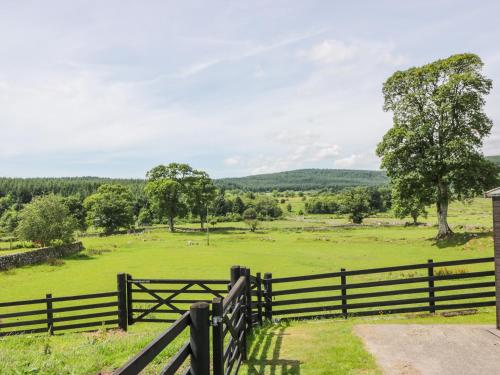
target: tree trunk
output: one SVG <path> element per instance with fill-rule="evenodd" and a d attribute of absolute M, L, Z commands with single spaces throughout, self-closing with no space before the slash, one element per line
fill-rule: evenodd
<path fill-rule="evenodd" d="M 204 218 L 200 216 L 200 220 L 201 230 L 205 229 L 204 228 Z"/>
<path fill-rule="evenodd" d="M 173 217 L 169 217 L 168 219 L 168 223 L 170 232 L 174 232 L 175 231 L 174 224 L 174 219 Z"/>
<path fill-rule="evenodd" d="M 413 220 L 413 224 L 416 225 L 418 224 L 418 214 L 413 213 L 411 216 L 412 216 Z"/>
<path fill-rule="evenodd" d="M 448 203 L 449 205 L 447 193 L 442 194 L 436 205 L 437 206 L 438 226 L 438 233 L 435 239 L 445 239 L 451 236 L 453 233 L 447 222 L 448 208 Z"/>

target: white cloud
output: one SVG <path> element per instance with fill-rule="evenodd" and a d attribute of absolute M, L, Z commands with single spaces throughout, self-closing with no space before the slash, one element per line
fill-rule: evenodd
<path fill-rule="evenodd" d="M 365 153 L 352 154 L 348 156 L 335 160 L 334 165 L 335 168 L 346 169 L 375 169 L 378 167 L 379 161 L 378 157 L 375 154 L 375 150 L 370 150 L 369 152 Z"/>
<path fill-rule="evenodd" d="M 370 63 L 381 63 L 393 66 L 398 66 L 406 62 L 406 58 L 399 54 L 394 53 L 394 49 L 392 45 L 388 43 L 383 43 L 376 41 L 362 41 L 358 40 L 350 42 L 334 39 L 328 39 L 314 45 L 310 49 L 300 51 L 298 55 L 308 59 L 316 63 L 330 65 L 352 63 L 361 63 L 365 60 Z"/>
<path fill-rule="evenodd" d="M 235 166 L 239 164 L 240 164 L 241 161 L 240 157 L 236 156 L 231 156 L 233 157 L 229 157 L 225 159 L 224 160 L 224 164 L 228 166 Z"/>
<path fill-rule="evenodd" d="M 314 46 L 308 51 L 303 54 L 315 62 L 326 63 L 335 63 L 344 62 L 354 57 L 357 52 L 357 48 L 352 45 L 350 46 L 345 43 L 341 41 L 335 40 L 326 40 Z"/>

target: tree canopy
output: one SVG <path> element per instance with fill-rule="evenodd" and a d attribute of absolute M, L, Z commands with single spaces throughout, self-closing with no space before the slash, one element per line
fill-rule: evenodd
<path fill-rule="evenodd" d="M 61 197 L 51 194 L 45 196 L 36 198 L 30 203 L 25 206 L 20 213 L 19 222 L 16 231 L 19 238 L 35 242 L 45 246 L 50 244 L 54 241 L 59 240 L 65 243 L 70 243 L 73 239 L 73 234 L 77 224 L 75 219 L 71 216 L 67 206 Z"/>
<path fill-rule="evenodd" d="M 483 63 L 477 55 L 467 53 L 452 56 L 420 67 L 416 67 L 394 73 L 383 85 L 384 110 L 393 112 L 393 126 L 385 135 L 377 148 L 377 153 L 382 159 L 382 165 L 393 182 L 397 184 L 400 193 L 403 198 L 416 195 L 420 204 L 436 203 L 439 227 L 437 238 L 443 238 L 452 233 L 447 221 L 448 206 L 450 201 L 469 199 L 497 183 L 498 169 L 493 163 L 485 159 L 481 150 L 484 138 L 491 133 L 492 122 L 484 112 L 485 96 L 491 91 L 492 81 L 481 74 Z"/>
<path fill-rule="evenodd" d="M 128 228 L 134 223 L 133 208 L 133 198 L 129 189 L 123 185 L 115 184 L 104 184 L 99 187 L 96 193 L 89 196 L 84 200 L 84 206 L 87 212 L 87 222 L 91 225 L 97 228 L 102 228 L 106 234 L 112 233 L 121 228 Z"/>

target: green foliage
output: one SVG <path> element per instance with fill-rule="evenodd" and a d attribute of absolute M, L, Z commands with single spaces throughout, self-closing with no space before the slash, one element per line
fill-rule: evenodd
<path fill-rule="evenodd" d="M 492 82 L 481 74 L 483 64 L 480 58 L 473 54 L 460 54 L 419 67 L 397 72 L 383 84 L 384 110 L 393 112 L 393 127 L 386 133 L 376 152 L 382 159 L 382 166 L 405 199 L 416 195 L 419 201 L 425 204 L 436 203 L 438 215 L 438 237 L 442 238 L 452 233 L 447 221 L 448 203 L 454 200 L 464 200 L 475 196 L 498 183 L 498 168 L 491 162 L 485 159 L 481 151 L 484 138 L 490 134 L 492 123 L 484 112 L 485 97 L 492 87 Z"/>
<path fill-rule="evenodd" d="M 339 213 L 340 207 L 339 197 L 335 195 L 323 195 L 314 197 L 305 203 L 305 212 L 311 214 L 330 214 Z"/>
<path fill-rule="evenodd" d="M 96 193 L 91 195 L 85 199 L 83 204 L 87 212 L 87 222 L 91 225 L 97 228 L 102 228 L 106 234 L 110 234 L 121 228 L 128 228 L 134 223 L 133 210 L 133 198 L 131 192 L 126 186 L 115 184 L 106 184 L 99 187 Z"/>
<path fill-rule="evenodd" d="M 271 197 L 267 196 L 260 196 L 254 204 L 255 209 L 257 213 L 260 218 L 277 218 L 282 216 L 282 211 L 278 204 L 277 200 Z"/>
<path fill-rule="evenodd" d="M 179 182 L 166 178 L 162 178 L 149 181 L 146 185 L 145 192 L 151 203 L 153 209 L 160 219 L 166 217 L 168 221 L 169 227 L 172 232 L 175 230 L 174 223 L 174 219 L 179 216 L 185 216 L 187 212 L 187 207 L 182 198 L 183 187 Z"/>
<path fill-rule="evenodd" d="M 402 193 L 397 183 L 397 179 L 393 185 L 392 195 L 393 197 L 393 209 L 395 217 L 402 219 L 409 216 L 413 218 L 413 224 L 417 224 L 419 216 L 427 217 L 427 212 L 425 203 L 421 200 L 418 195 L 412 194 L 413 195 Z"/>
<path fill-rule="evenodd" d="M 202 171 L 193 170 L 190 176 L 185 179 L 186 195 L 186 200 L 192 214 L 199 216 L 200 220 L 201 228 L 203 228 L 203 223 L 205 222 L 208 215 L 208 208 L 216 196 L 216 190 L 214 185 L 208 174 Z"/>
<path fill-rule="evenodd" d="M 255 232 L 258 226 L 259 222 L 257 219 L 258 218 L 258 214 L 256 210 L 252 207 L 251 207 L 249 208 L 248 208 L 244 211 L 242 216 L 244 221 L 249 227 L 252 232 Z"/>
<path fill-rule="evenodd" d="M 243 201 L 240 196 L 237 196 L 234 201 L 233 203 L 232 210 L 233 213 L 243 214 L 243 213 L 245 209 L 245 205 Z"/>
<path fill-rule="evenodd" d="M 155 216 L 153 210 L 149 208 L 146 207 L 141 209 L 138 215 L 137 220 L 137 225 L 142 226 L 150 225 L 154 223 L 155 219 Z"/>
<path fill-rule="evenodd" d="M 0 199 L 0 218 L 3 214 L 3 213 L 13 206 L 15 202 L 11 194 L 6 195 L 8 196 L 2 197 Z"/>
<path fill-rule="evenodd" d="M 302 191 L 326 189 L 333 191 L 339 191 L 347 187 L 364 186 L 377 186 L 386 184 L 388 181 L 384 172 L 378 171 L 346 170 L 322 169 L 304 169 L 298 170 L 236 178 L 226 178 L 215 180 L 216 185 L 228 189 L 238 189 L 259 192 L 270 192 L 274 190 L 284 191 L 289 190 Z"/>
<path fill-rule="evenodd" d="M 13 234 L 19 222 L 19 211 L 16 210 L 12 208 L 11 208 L 7 210 L 3 212 L 3 213 L 0 217 L 0 232 L 2 232 L 6 234 Z"/>
<path fill-rule="evenodd" d="M 146 194 L 152 203 L 152 207 L 160 218 L 167 217 L 170 230 L 174 232 L 174 219 L 177 217 L 184 217 L 189 211 L 194 215 L 199 216 L 202 229 L 208 215 L 208 208 L 211 204 L 216 194 L 215 186 L 206 172 L 192 169 L 188 164 L 175 163 L 171 163 L 167 165 L 160 165 L 153 168 L 146 175 L 148 181 L 145 190 Z"/>
<path fill-rule="evenodd" d="M 70 214 L 74 217 L 77 224 L 77 229 L 84 231 L 87 229 L 86 214 L 86 210 L 80 197 L 75 195 L 71 195 L 73 196 L 65 197 L 63 200 L 68 209 Z"/>
<path fill-rule="evenodd" d="M 339 197 L 341 212 L 348 215 L 349 219 L 356 224 L 361 224 L 364 218 L 368 217 L 372 214 L 372 210 L 370 206 L 370 196 L 369 191 L 365 188 L 359 187 L 344 191 Z"/>
<path fill-rule="evenodd" d="M 288 212 L 292 212 L 292 207 L 291 203 L 288 203 L 286 207 L 287 211 Z"/>
<path fill-rule="evenodd" d="M 0 177 L 0 197 L 10 194 L 15 201 L 21 203 L 29 203 L 34 197 L 52 193 L 59 195 L 66 196 L 76 195 L 82 199 L 96 192 L 99 187 L 104 184 L 120 184 L 129 187 L 134 196 L 138 196 L 142 195 L 145 181 L 138 179 L 116 179 L 96 177 L 74 177 L 52 178 L 12 178 Z"/>
<path fill-rule="evenodd" d="M 38 243 L 44 246 L 48 245 L 55 241 L 59 240 L 66 244 L 73 240 L 73 234 L 77 225 L 76 221 L 71 215 L 63 199 L 53 194 L 48 195 L 36 198 L 30 203 L 25 206 L 20 213 L 20 219 L 16 231 L 18 238 Z"/>
<path fill-rule="evenodd" d="M 242 216 L 244 220 L 253 220 L 257 219 L 258 215 L 256 210 L 254 208 L 250 207 L 251 208 L 248 208 L 244 211 Z"/>

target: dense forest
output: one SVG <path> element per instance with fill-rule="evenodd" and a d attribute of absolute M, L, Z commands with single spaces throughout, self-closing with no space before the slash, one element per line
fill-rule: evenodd
<path fill-rule="evenodd" d="M 380 171 L 354 170 L 330 169 L 303 169 L 298 170 L 275 173 L 256 175 L 238 178 L 225 178 L 216 180 L 216 185 L 229 189 L 237 189 L 260 192 L 276 190 L 281 191 L 289 190 L 302 191 L 327 189 L 333 191 L 339 191 L 347 187 L 364 186 L 380 186 L 388 183 L 388 180 L 384 172 Z"/>
<path fill-rule="evenodd" d="M 82 199 L 96 192 L 99 187 L 104 184 L 120 184 L 128 187 L 134 195 L 142 195 L 145 183 L 145 181 L 140 179 L 118 179 L 94 177 L 75 177 L 53 178 L 8 178 L 2 177 L 0 180 L 0 197 L 11 194 L 18 203 L 27 203 L 31 201 L 33 197 L 52 193 L 64 196 L 78 196 Z"/>
<path fill-rule="evenodd" d="M 339 191 L 348 187 L 363 186 L 379 186 L 388 184 L 388 179 L 383 171 L 328 169 L 302 169 L 298 170 L 256 175 L 236 178 L 223 178 L 214 180 L 216 186 L 228 190 L 236 190 L 260 192 L 270 192 L 274 190 L 283 191 L 289 190 L 296 191 L 322 190 Z M 0 197 L 10 194 L 20 203 L 26 203 L 31 201 L 32 197 L 52 193 L 67 196 L 77 195 L 83 198 L 96 192 L 99 186 L 106 184 L 121 184 L 127 186 L 134 196 L 142 196 L 146 181 L 142 179 L 117 179 L 97 177 L 32 178 L 14 178 L 0 177 Z M 486 157 L 500 166 L 500 155 Z"/>

